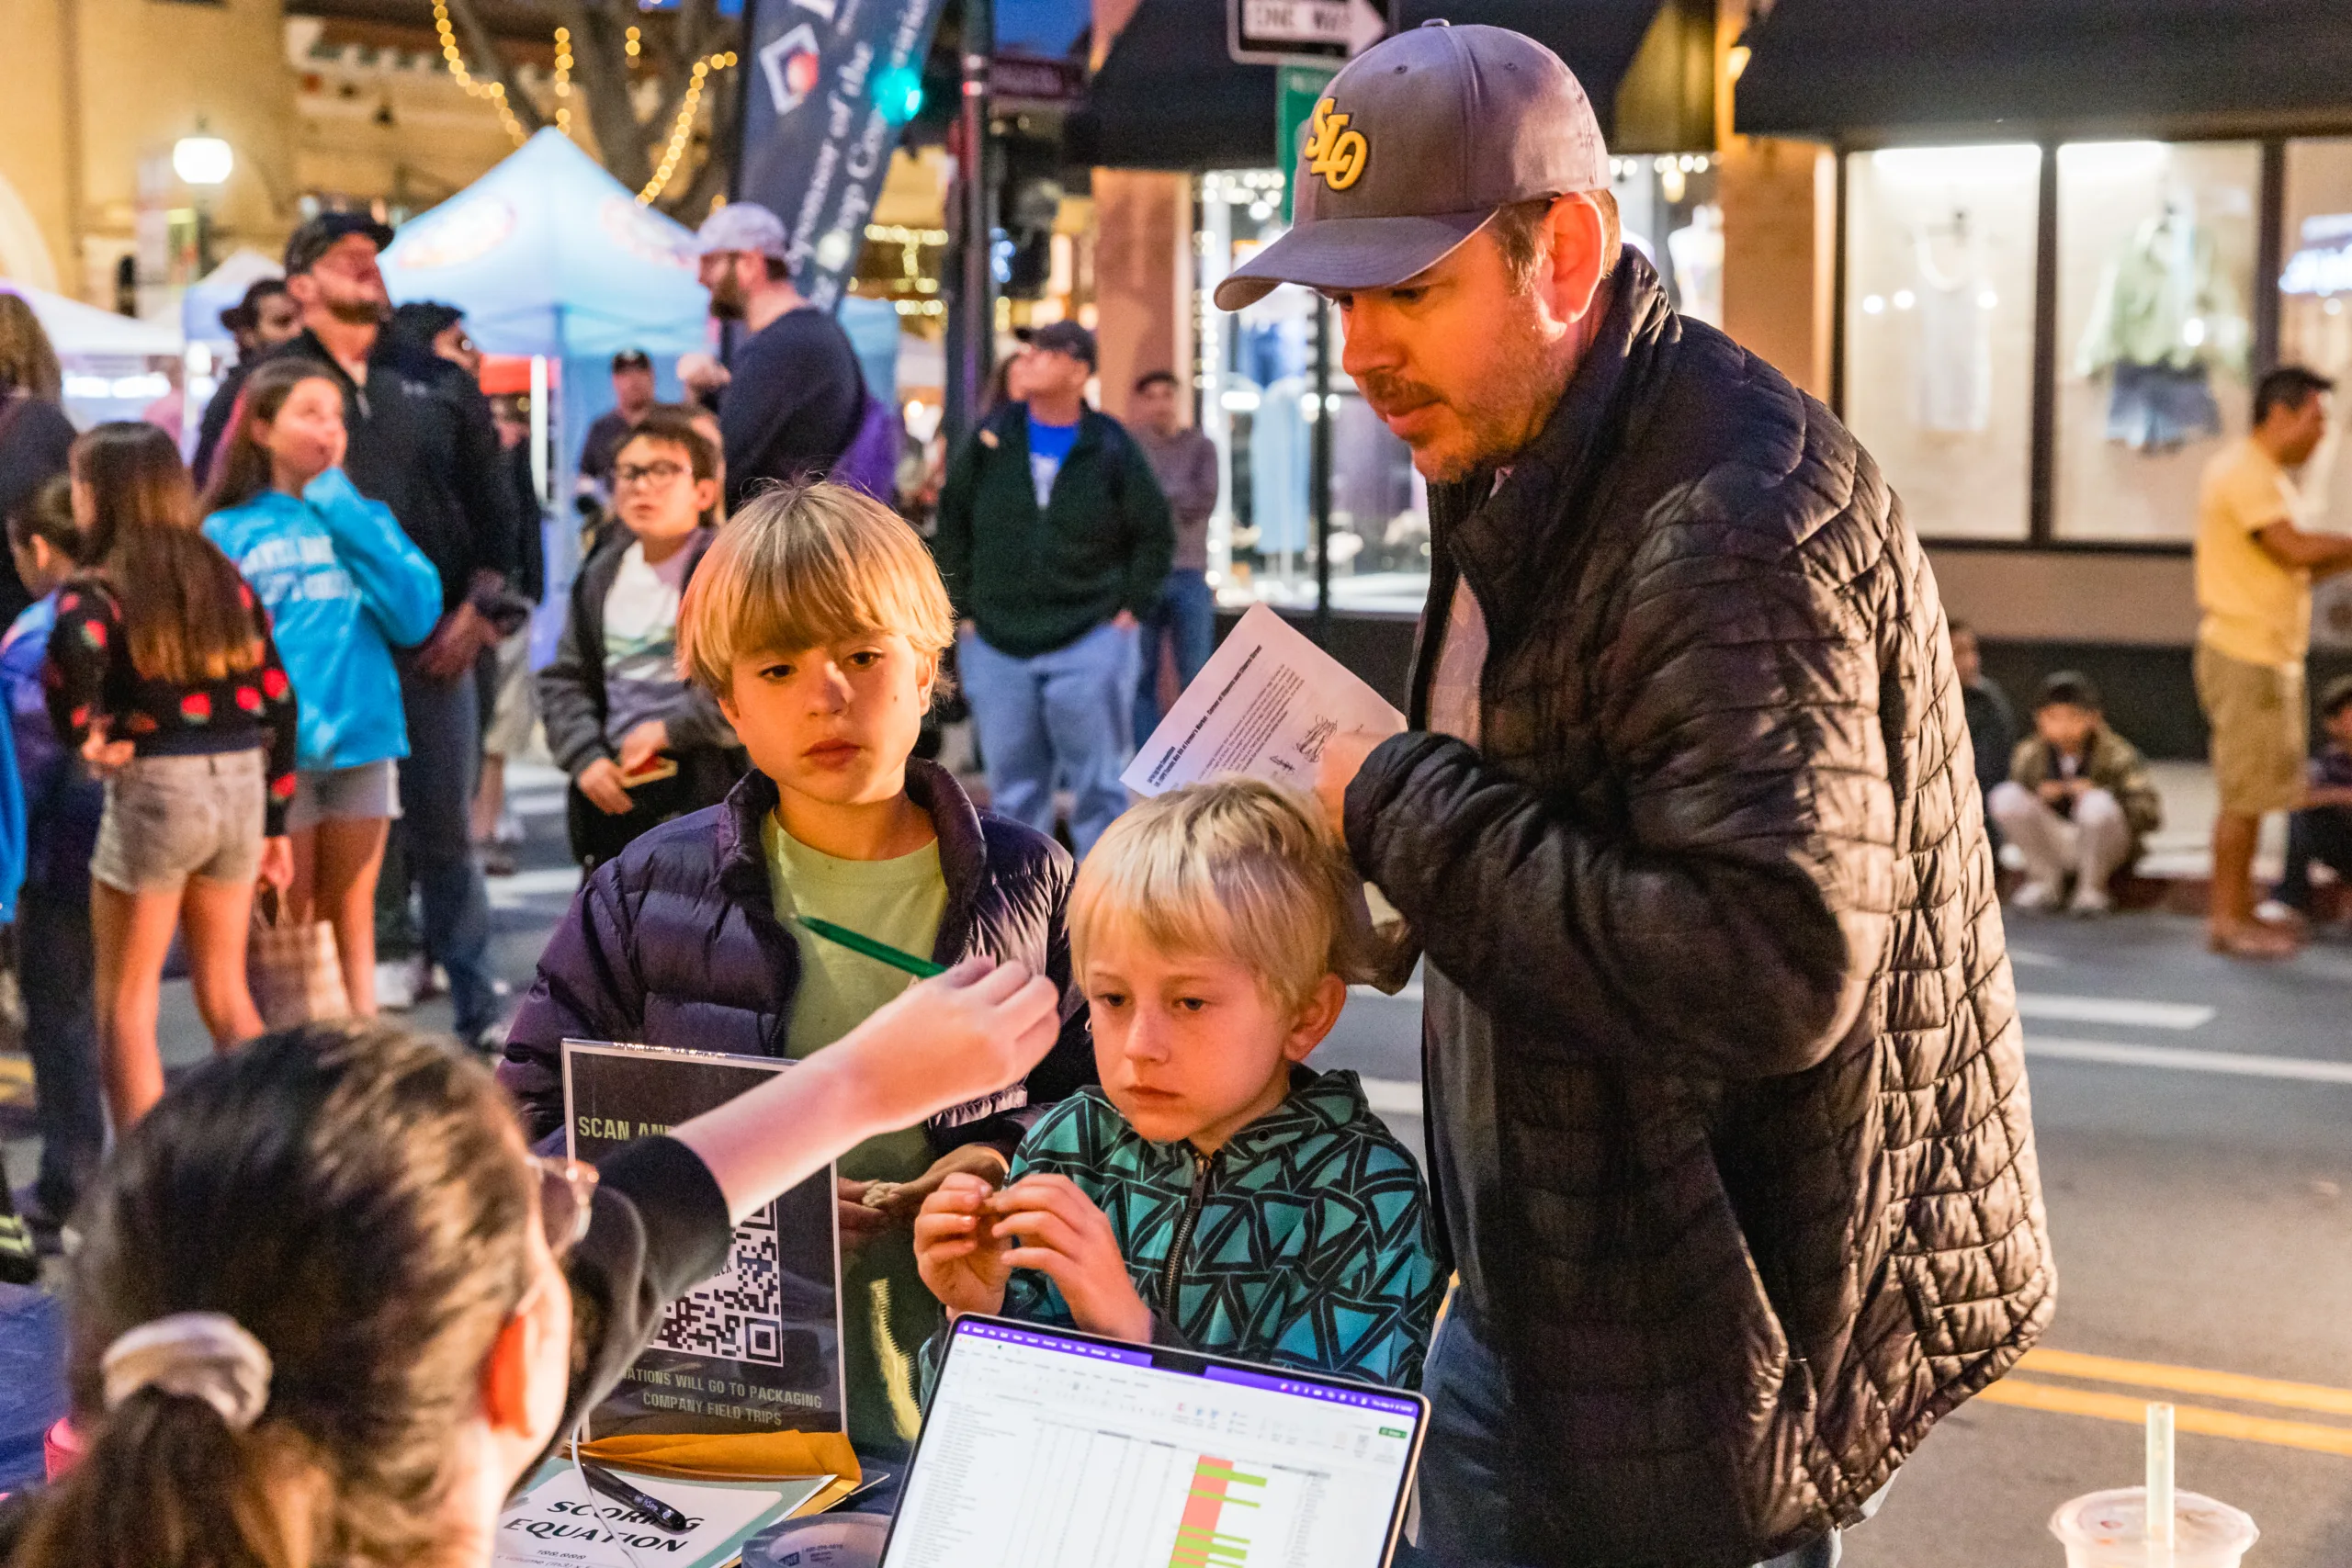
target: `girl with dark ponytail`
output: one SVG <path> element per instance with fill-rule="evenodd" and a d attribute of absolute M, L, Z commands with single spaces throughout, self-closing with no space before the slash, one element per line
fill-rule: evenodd
<path fill-rule="evenodd" d="M 622 1379 L 673 1297 L 725 1261 L 734 1224 L 860 1142 L 1019 1081 L 1057 1039 L 1058 992 L 1048 981 L 979 959 L 911 988 L 832 1046 L 723 1107 L 589 1166 L 533 1156 L 491 1074 L 448 1043 L 375 1023 L 317 1024 L 268 1035 L 195 1070 L 123 1137 L 80 1214 L 85 1241 L 69 1266 L 70 1376 L 81 1460 L 0 1541 L 0 1562 L 26 1568 L 488 1568 L 500 1509 L 562 1434 Z"/>

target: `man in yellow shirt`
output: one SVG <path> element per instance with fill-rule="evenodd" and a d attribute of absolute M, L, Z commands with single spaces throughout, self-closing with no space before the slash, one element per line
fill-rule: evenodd
<path fill-rule="evenodd" d="M 2211 459 L 2202 478 L 2194 570 L 2201 618 L 2195 657 L 2196 687 L 2211 731 L 2211 751 L 2220 800 L 2212 838 L 2212 891 L 2209 931 L 2214 951 L 2249 959 L 2291 956 L 2299 943 L 2295 931 L 2256 919 L 2251 866 L 2263 815 L 2300 806 L 2304 789 L 2308 719 L 2303 681 L 2313 578 L 2352 569 L 2352 536 L 2313 533 L 2299 526 L 2300 498 L 2289 470 L 2300 468 L 2313 453 L 2327 427 L 2329 379 L 2291 366 L 2268 372 L 2256 388 L 2251 434 Z"/>

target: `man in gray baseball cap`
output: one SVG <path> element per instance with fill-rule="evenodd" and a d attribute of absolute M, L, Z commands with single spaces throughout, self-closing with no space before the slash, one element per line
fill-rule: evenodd
<path fill-rule="evenodd" d="M 865 411 L 865 385 L 851 341 L 831 312 L 815 308 L 797 290 L 791 276 L 787 230 L 779 216 L 761 204 L 730 201 L 708 217 L 695 234 L 699 278 L 710 294 L 710 312 L 722 321 L 740 321 L 748 331 L 736 345 L 731 368 L 707 353 L 682 356 L 677 372 L 691 394 L 718 412 L 724 443 L 728 505 L 737 507 L 752 486 L 766 480 L 788 482 L 831 470 L 858 432 Z"/>
<path fill-rule="evenodd" d="M 1320 756 L 1317 794 L 1360 869 L 1406 917 L 1424 950 L 1430 1169 L 1460 1283 L 1424 1374 L 1433 1410 L 1421 1475 L 1421 1549 L 1442 1563 L 1822 1567 L 1938 1418 L 2009 1368 L 2047 1323 L 2055 1295 L 2010 978 L 1956 678 L 1933 577 L 1874 464 L 1831 413 L 1717 331 L 1678 315 L 1649 263 L 1619 242 L 1604 145 L 1583 92 L 1549 50 L 1508 30 L 1430 25 L 1370 49 L 1330 84 L 1296 167 L 1296 226 L 1217 288 L 1230 310 L 1286 281 L 1321 289 L 1342 319 L 1345 368 L 1429 479 L 1433 564 L 1405 734 L 1333 736 Z"/>

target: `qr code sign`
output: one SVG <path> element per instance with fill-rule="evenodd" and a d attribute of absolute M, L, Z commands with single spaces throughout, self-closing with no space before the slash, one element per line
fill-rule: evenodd
<path fill-rule="evenodd" d="M 782 1365 L 782 1303 L 775 1207 L 772 1203 L 736 1226 L 725 1268 L 672 1303 L 653 1342 L 673 1351 L 769 1366 Z"/>

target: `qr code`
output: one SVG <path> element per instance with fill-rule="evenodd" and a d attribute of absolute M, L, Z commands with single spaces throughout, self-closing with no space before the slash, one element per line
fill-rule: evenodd
<path fill-rule="evenodd" d="M 783 1306 L 775 1206 L 771 1203 L 736 1226 L 726 1264 L 719 1271 L 671 1303 L 654 1342 L 673 1351 L 768 1366 L 783 1365 Z"/>

